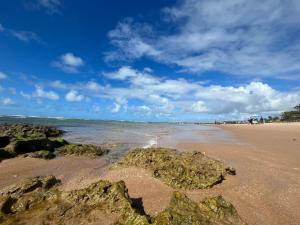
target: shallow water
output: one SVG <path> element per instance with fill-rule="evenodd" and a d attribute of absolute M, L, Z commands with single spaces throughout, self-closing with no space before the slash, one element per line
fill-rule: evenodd
<path fill-rule="evenodd" d="M 64 138 L 70 142 L 79 143 L 104 144 L 117 144 L 117 147 L 111 157 L 112 159 L 116 157 L 129 149 L 137 147 L 154 147 L 158 146 L 171 147 L 175 146 L 177 142 L 184 141 L 210 143 L 231 143 L 237 141 L 230 132 L 224 130 L 218 127 L 212 126 L 189 124 L 161 123 L 143 123 L 129 122 L 109 121 L 77 120 L 71 120 L 43 118 L 35 118 L 29 117 L 25 118 L 13 117 L 0 117 L 0 123 L 29 123 L 56 126 L 65 131 Z"/>

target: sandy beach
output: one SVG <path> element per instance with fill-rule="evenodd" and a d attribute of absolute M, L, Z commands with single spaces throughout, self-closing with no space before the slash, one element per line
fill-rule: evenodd
<path fill-rule="evenodd" d="M 238 141 L 234 143 L 208 142 L 197 141 L 197 133 L 191 138 L 182 139 L 173 142 L 161 140 L 160 144 L 175 147 L 181 151 L 189 151 L 194 150 L 204 152 L 209 156 L 223 161 L 237 170 L 237 175 L 227 177 L 225 181 L 211 189 L 186 192 L 191 199 L 198 201 L 208 196 L 222 195 L 235 206 L 242 218 L 249 224 L 300 224 L 300 216 L 299 212 L 300 198 L 300 123 L 281 124 L 247 125 L 220 125 L 219 127 L 229 133 Z M 100 179 L 105 179 L 113 181 L 124 180 L 129 190 L 129 196 L 142 202 L 145 212 L 151 215 L 155 215 L 160 211 L 167 207 L 173 189 L 160 181 L 148 175 L 146 171 L 133 167 L 125 169 L 107 170 L 107 164 L 104 159 L 93 159 L 73 157 L 65 157 L 47 161 L 41 159 L 19 158 L 5 160 L 0 163 L 0 188 L 27 177 L 52 174 L 62 180 L 62 189 L 67 190 L 77 189 L 85 186 Z"/>

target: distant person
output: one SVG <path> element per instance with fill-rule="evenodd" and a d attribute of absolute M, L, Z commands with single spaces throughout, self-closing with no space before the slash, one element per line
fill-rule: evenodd
<path fill-rule="evenodd" d="M 251 118 L 248 120 L 251 125 L 253 124 L 253 118 Z"/>
<path fill-rule="evenodd" d="M 262 116 L 261 115 L 260 122 L 262 125 L 264 122 L 264 120 Z"/>

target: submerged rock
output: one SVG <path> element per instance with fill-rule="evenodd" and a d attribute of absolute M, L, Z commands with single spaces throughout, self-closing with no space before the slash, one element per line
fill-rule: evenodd
<path fill-rule="evenodd" d="M 61 147 L 57 150 L 57 153 L 60 155 L 64 155 L 64 156 L 68 155 L 85 156 L 93 156 L 91 157 L 101 156 L 108 153 L 110 149 L 99 146 L 88 144 L 69 144 Z"/>
<path fill-rule="evenodd" d="M 32 179 L 28 179 L 16 185 L 11 186 L 0 191 L 0 223 L 4 225 L 33 224 L 108 224 L 131 225 L 160 225 L 219 224 L 235 225 L 244 224 L 231 204 L 225 201 L 221 196 L 214 198 L 208 198 L 198 204 L 192 201 L 182 193 L 178 192 L 174 192 L 169 207 L 160 213 L 155 217 L 151 217 L 140 211 L 135 208 L 129 195 L 126 187 L 123 181 L 116 182 L 102 181 L 97 182 L 83 189 L 66 192 L 60 191 L 57 188 L 58 180 L 52 176 L 46 177 L 37 177 Z"/>
<path fill-rule="evenodd" d="M 235 175 L 235 170 L 227 166 L 220 161 L 212 159 L 199 152 L 194 152 L 180 153 L 173 149 L 161 148 L 151 148 L 149 149 L 137 149 L 130 152 L 125 155 L 122 160 L 115 164 L 112 168 L 132 166 L 140 167 L 150 172 L 152 176 L 161 180 L 173 188 L 186 189 L 200 189 L 209 188 L 221 182 L 227 174 Z"/>

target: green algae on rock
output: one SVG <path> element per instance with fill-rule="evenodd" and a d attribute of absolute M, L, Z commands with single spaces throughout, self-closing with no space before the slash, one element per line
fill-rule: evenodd
<path fill-rule="evenodd" d="M 23 154 L 44 150 L 52 152 L 58 147 L 68 144 L 66 141 L 59 137 L 64 132 L 54 127 L 44 126 L 39 125 L 21 124 L 15 124 L 11 125 L 5 124 L 0 126 L 0 144 L 1 150 L 0 159 L 4 159 L 14 157 L 18 155 Z"/>
<path fill-rule="evenodd" d="M 101 180 L 83 189 L 64 192 L 57 189 L 58 180 L 52 176 L 46 177 L 38 177 L 26 180 L 16 185 L 10 186 L 0 191 L 0 223 L 4 225 L 35 224 L 103 224 L 136 225 L 187 225 L 191 224 L 198 225 L 210 225 L 214 224 L 239 225 L 245 224 L 241 219 L 232 205 L 224 200 L 221 196 L 213 198 L 207 198 L 198 204 L 192 201 L 186 196 L 179 192 L 174 192 L 169 205 L 165 210 L 161 212 L 155 217 L 151 217 L 140 211 L 135 208 L 123 181 L 115 182 L 105 181 Z"/>
<path fill-rule="evenodd" d="M 67 156 L 65 155 L 88 156 L 94 157 L 98 156 L 101 156 L 108 153 L 110 149 L 95 145 L 87 144 L 68 144 L 58 148 L 57 153 L 59 154 L 57 155 L 62 155 Z"/>
<path fill-rule="evenodd" d="M 236 210 L 232 204 L 224 200 L 222 196 L 215 197 L 211 198 L 207 198 L 198 204 L 190 200 L 187 196 L 182 193 L 178 192 L 174 192 L 171 199 L 169 207 L 152 219 L 152 223 L 155 225 L 191 225 L 189 224 L 198 225 L 225 224 L 226 225 L 243 225 L 245 224 L 238 214 Z"/>
<path fill-rule="evenodd" d="M 123 181 L 112 183 L 105 181 L 100 181 L 91 185 L 84 189 L 67 192 L 60 191 L 54 186 L 55 182 L 44 183 L 45 177 L 37 177 L 20 184 L 12 186 L 5 191 L 0 192 L 0 223 L 6 225 L 29 224 L 96 224 L 104 218 L 114 214 L 113 220 L 108 223 L 113 223 L 119 221 L 118 223 L 123 224 L 142 225 L 148 225 L 148 220 L 147 216 L 139 214 L 137 210 L 132 207 L 132 202 L 128 194 L 128 191 Z"/>
<path fill-rule="evenodd" d="M 4 124 L 0 126 L 0 136 L 7 136 L 10 138 L 15 137 L 13 138 L 20 139 L 24 139 L 28 138 L 32 139 L 37 138 L 42 138 L 57 137 L 62 135 L 63 131 L 58 129 L 55 127 L 45 126 L 41 125 L 25 124 Z"/>
<path fill-rule="evenodd" d="M 137 149 L 127 153 L 122 160 L 113 165 L 112 168 L 134 166 L 142 168 L 150 172 L 153 177 L 160 179 L 171 187 L 181 189 L 190 189 L 188 190 L 209 188 L 221 182 L 227 174 L 235 175 L 235 170 L 227 166 L 220 161 L 212 159 L 199 152 L 189 152 L 181 153 L 173 149 L 161 148 L 151 148 L 147 149 Z"/>

